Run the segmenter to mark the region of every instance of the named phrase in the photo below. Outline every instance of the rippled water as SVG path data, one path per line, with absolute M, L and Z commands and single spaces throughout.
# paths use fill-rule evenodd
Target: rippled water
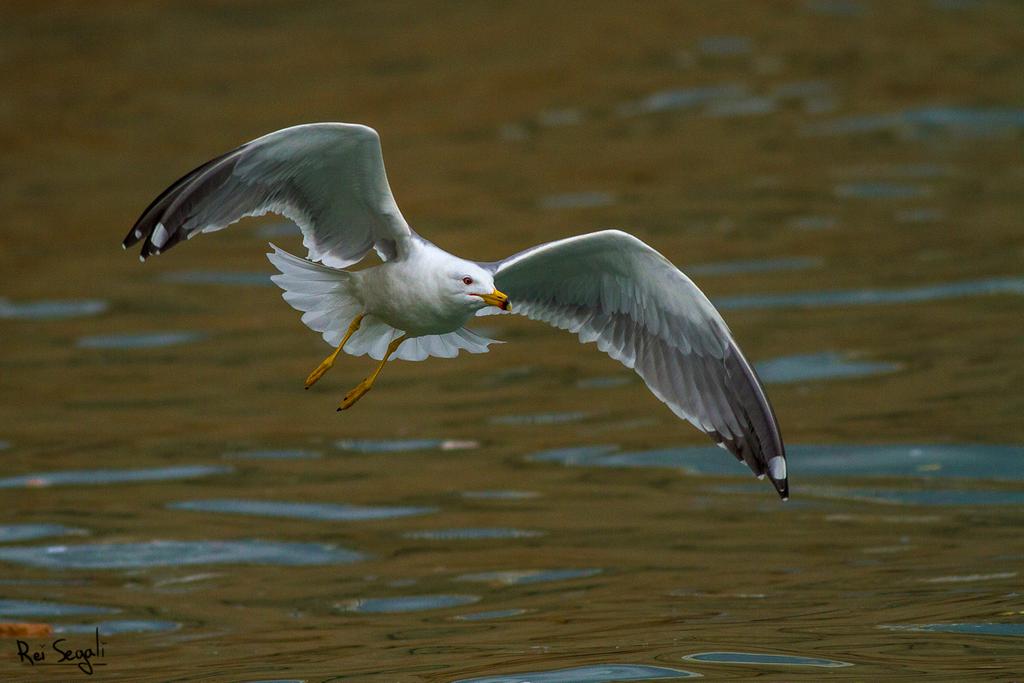
M 80 529 L 76 529 L 57 524 L 15 524 L 0 526 L 0 542 L 11 542 L 29 540 L 54 536 L 61 536 L 69 534 L 79 534 L 84 532 Z
M 421 507 L 364 506 L 247 500 L 217 499 L 215 500 L 193 500 L 174 503 L 168 506 L 172 509 L 268 516 L 318 520 L 349 521 L 356 521 L 413 516 L 436 512 L 435 508 Z
M 42 601 L 16 600 L 6 600 L 0 600 L 0 616 L 7 617 L 47 617 L 73 615 L 110 614 L 119 611 L 112 608 L 84 605 L 55 603 Z
M 95 335 L 79 338 L 76 345 L 82 348 L 103 349 L 129 349 L 156 348 L 189 343 L 199 340 L 203 335 L 192 332 L 152 332 L 148 333 L 116 335 Z
M 163 566 L 182 566 L 196 564 L 238 564 L 313 565 L 354 562 L 364 557 L 359 553 L 324 544 L 263 541 L 258 540 L 192 541 L 159 540 L 137 543 L 106 543 L 0 548 L 0 561 L 54 569 L 118 569 Z
M 100 681 L 624 681 L 686 678 L 792 680 L 1015 680 L 1021 675 L 1024 478 L 1024 261 L 1020 3 L 997 0 L 799 0 L 788 3 L 407 3 L 7 5 L 0 9 L 1 122 L 0 352 L 0 635 L 37 623 L 76 647 L 105 643 Z M 301 251 L 294 225 L 272 216 L 192 241 L 142 265 L 117 245 L 139 212 L 173 179 L 217 153 L 280 126 L 315 120 L 357 120 L 379 128 L 394 192 L 406 216 L 428 239 L 465 256 L 491 261 L 540 241 L 607 227 L 629 229 L 683 267 L 716 303 L 768 386 L 790 451 L 791 499 L 788 503 L 655 400 L 633 374 L 562 332 L 510 317 L 486 319 L 487 334 L 507 342 L 485 355 L 389 365 L 373 392 L 349 413 L 334 412 L 340 397 L 371 369 L 368 360 L 345 357 L 309 392 L 302 381 L 328 351 L 268 282 L 267 241 Z M 66 680 L 72 670 L 18 662 L 15 637 L 0 637 L 0 680 Z

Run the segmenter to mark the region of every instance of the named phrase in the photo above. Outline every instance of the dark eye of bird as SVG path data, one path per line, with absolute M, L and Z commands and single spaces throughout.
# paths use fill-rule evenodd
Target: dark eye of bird
M 465 285 L 469 285 L 473 284 L 473 279 L 467 276 L 468 277 L 463 277 L 462 280 Z

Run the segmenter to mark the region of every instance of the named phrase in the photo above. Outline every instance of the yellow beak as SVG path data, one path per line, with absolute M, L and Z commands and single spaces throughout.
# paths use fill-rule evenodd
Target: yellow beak
M 496 289 L 489 294 L 476 295 L 489 305 L 498 307 L 500 309 L 509 311 L 511 310 L 508 296 Z

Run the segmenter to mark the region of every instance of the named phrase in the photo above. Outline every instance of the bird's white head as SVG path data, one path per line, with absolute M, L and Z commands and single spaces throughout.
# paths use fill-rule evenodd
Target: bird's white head
M 447 271 L 447 288 L 455 298 L 459 300 L 474 312 L 486 306 L 495 306 L 503 310 L 511 310 L 508 296 L 495 288 L 492 274 L 474 263 L 461 260 Z

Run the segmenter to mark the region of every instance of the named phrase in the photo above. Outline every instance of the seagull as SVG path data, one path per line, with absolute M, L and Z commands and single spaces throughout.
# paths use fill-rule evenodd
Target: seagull
M 125 249 L 141 241 L 141 261 L 198 234 L 221 230 L 245 217 L 276 212 L 300 227 L 308 257 L 302 259 L 271 244 L 268 258 L 280 273 L 272 277 L 305 325 L 319 333 L 334 350 L 305 380 L 307 390 L 330 369 L 341 352 L 379 360 L 373 371 L 344 396 L 337 410 L 347 410 L 370 391 L 389 358 L 417 361 L 430 357 L 454 358 L 461 351 L 483 354 L 494 341 L 465 327 L 476 316 L 512 312 L 577 334 L 581 343 L 596 342 L 598 348 L 637 373 L 656 397 L 745 464 L 760 478 L 767 476 L 783 500 L 788 498 L 786 455 L 777 420 L 760 380 L 738 346 L 724 320 L 701 290 L 665 257 L 633 235 L 617 230 L 604 230 L 539 244 L 497 262 L 476 262 L 450 254 L 414 232 L 398 208 L 386 177 L 379 135 L 368 126 L 346 123 L 311 123 L 274 131 L 202 164 L 172 184 L 145 209 L 122 243 Z M 356 271 L 345 270 L 363 260 L 372 248 L 382 263 Z

